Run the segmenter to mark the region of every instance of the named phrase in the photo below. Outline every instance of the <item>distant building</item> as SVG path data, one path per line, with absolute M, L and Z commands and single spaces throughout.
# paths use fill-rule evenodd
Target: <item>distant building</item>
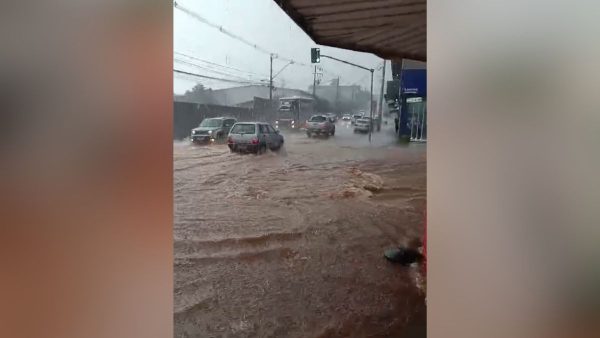
M 249 85 L 244 86 L 213 90 L 211 92 L 211 101 L 215 104 L 225 106 L 238 106 L 251 107 L 256 98 L 269 99 L 269 87 L 262 85 Z M 276 87 L 273 90 L 273 100 L 275 100 L 279 97 L 290 96 L 312 96 L 312 94 L 302 90 Z M 183 96 L 176 95 L 174 98 L 175 101 L 184 101 Z
M 356 100 L 356 96 L 360 93 L 361 89 L 358 85 L 338 85 L 333 81 L 330 85 L 317 85 L 316 88 L 315 93 L 317 97 L 328 100 L 329 102 L 334 103 L 337 101 L 352 101 Z M 311 84 L 308 91 L 312 93 L 313 87 Z

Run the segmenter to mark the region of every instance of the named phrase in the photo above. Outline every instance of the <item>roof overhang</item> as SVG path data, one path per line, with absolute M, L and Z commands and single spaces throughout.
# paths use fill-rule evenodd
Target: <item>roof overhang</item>
M 385 59 L 410 59 L 422 61 L 426 61 L 426 0 L 274 0 L 294 21 L 301 28 L 318 44 L 364 52 L 373 53 Z

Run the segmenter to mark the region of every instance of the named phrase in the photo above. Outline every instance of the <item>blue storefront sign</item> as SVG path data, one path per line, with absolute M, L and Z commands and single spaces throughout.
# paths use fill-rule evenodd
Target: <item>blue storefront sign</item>
M 406 95 L 425 97 L 427 96 L 426 73 L 426 69 L 403 69 L 401 72 L 401 94 L 408 94 Z
M 401 110 L 399 118 L 399 136 L 411 139 L 415 138 L 413 131 L 415 125 L 414 106 L 412 111 L 408 106 L 421 105 L 426 100 L 427 92 L 426 69 L 401 69 L 401 86 L 400 90 L 401 98 Z M 423 115 L 422 120 L 415 119 L 421 123 L 415 124 L 421 126 L 419 127 L 421 140 L 425 134 L 424 130 L 426 129 L 426 122 Z

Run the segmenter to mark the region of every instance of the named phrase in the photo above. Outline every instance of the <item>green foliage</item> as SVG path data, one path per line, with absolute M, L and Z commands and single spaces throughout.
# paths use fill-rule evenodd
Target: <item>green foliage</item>
M 186 91 L 182 96 L 186 101 L 207 104 L 213 104 L 216 102 L 214 98 L 212 93 L 212 89 L 206 88 L 201 84 L 198 84 L 190 90 Z

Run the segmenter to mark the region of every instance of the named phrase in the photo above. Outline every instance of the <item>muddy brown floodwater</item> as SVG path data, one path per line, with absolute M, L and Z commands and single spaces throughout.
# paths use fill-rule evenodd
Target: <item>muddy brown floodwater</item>
M 175 337 L 424 337 L 425 313 L 424 297 L 415 284 L 419 269 L 392 264 L 383 258 L 383 250 L 422 236 L 426 194 L 426 145 L 398 146 L 389 127 L 374 135 L 370 145 L 366 135 L 355 134 L 340 122 L 335 137 L 327 139 L 309 139 L 303 134 L 285 135 L 285 148 L 278 153 L 268 153 L 260 156 L 231 154 L 225 145 L 193 146 L 186 142 L 174 142 L 174 182 L 175 214 L 174 237 L 174 309 Z

